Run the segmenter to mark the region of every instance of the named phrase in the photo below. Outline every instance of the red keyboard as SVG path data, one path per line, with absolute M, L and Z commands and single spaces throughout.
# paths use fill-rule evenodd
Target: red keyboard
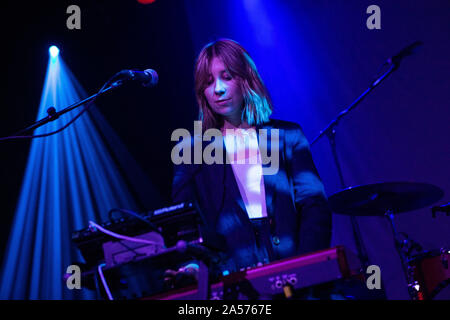
M 210 289 L 210 299 L 215 300 L 230 299 L 234 300 L 249 299 L 271 299 L 275 296 L 281 294 L 288 297 L 291 291 L 312 286 L 353 276 L 359 274 L 360 267 L 360 263 L 356 256 L 342 246 L 337 246 L 325 250 L 281 260 L 258 267 L 252 268 L 221 277 L 218 282 L 211 284 Z M 168 300 L 196 300 L 200 296 L 196 286 L 170 291 L 160 294 L 145 298 L 145 299 Z

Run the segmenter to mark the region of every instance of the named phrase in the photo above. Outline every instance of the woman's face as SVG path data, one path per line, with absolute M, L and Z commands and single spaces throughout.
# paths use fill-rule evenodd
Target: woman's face
M 213 57 L 211 65 L 210 75 L 209 75 L 207 88 L 204 90 L 204 94 L 210 106 L 214 112 L 222 116 L 229 121 L 235 122 L 240 119 L 243 105 L 243 94 L 240 85 L 240 81 L 237 77 L 232 77 L 220 58 Z

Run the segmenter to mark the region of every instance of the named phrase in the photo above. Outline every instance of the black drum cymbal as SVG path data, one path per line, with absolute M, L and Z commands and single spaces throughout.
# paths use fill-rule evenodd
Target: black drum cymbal
M 443 190 L 436 186 L 425 183 L 403 182 L 386 182 L 352 187 L 342 190 L 329 197 L 329 203 L 334 213 L 358 216 L 373 216 L 384 215 L 389 209 L 394 213 L 398 213 L 411 211 L 426 207 L 431 205 L 442 198 L 444 194 Z

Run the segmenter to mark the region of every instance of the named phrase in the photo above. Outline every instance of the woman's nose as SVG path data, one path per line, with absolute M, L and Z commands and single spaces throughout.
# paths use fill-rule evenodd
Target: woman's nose
M 219 95 L 223 95 L 224 94 L 226 90 L 225 85 L 222 81 L 218 80 L 217 80 L 215 84 L 215 86 L 214 90 L 215 94 Z

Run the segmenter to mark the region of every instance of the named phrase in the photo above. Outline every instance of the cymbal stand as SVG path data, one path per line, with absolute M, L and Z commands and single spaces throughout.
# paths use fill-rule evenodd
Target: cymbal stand
M 415 280 L 414 275 L 414 271 L 410 264 L 408 263 L 410 259 L 409 254 L 404 252 L 402 242 L 400 239 L 399 234 L 396 228 L 394 221 L 394 214 L 393 210 L 389 209 L 385 212 L 385 216 L 389 221 L 391 228 L 394 240 L 396 250 L 400 258 L 403 271 L 408 287 L 408 293 L 412 301 L 413 300 L 419 300 L 419 296 L 418 293 L 420 288 L 419 287 L 418 281 Z
M 328 137 L 331 147 L 333 156 L 340 180 L 342 188 L 346 188 L 343 177 L 336 150 L 335 138 L 336 132 L 336 128 L 340 120 L 357 106 L 369 93 L 392 73 L 398 69 L 401 61 L 405 57 L 412 54 L 416 48 L 422 45 L 422 41 L 417 41 L 405 48 L 398 54 L 390 58 L 384 63 L 383 63 L 378 72 L 380 72 L 385 65 L 389 66 L 388 70 L 374 80 L 366 90 L 349 106 L 338 114 L 338 116 L 334 119 L 322 130 L 318 134 L 311 143 L 312 146 L 317 140 L 326 135 Z M 352 227 L 358 254 L 364 268 L 365 268 L 369 265 L 368 256 L 362 242 L 362 238 L 360 232 L 357 221 L 355 216 L 350 216 Z M 391 218 L 391 224 L 394 228 L 395 233 L 395 226 L 393 225 L 393 221 Z
M 325 129 L 321 130 L 319 134 L 311 143 L 311 146 L 322 137 L 326 135 L 330 143 L 334 161 L 338 172 L 341 185 L 342 188 L 346 188 L 342 172 L 337 153 L 335 140 L 337 126 L 340 120 L 352 110 L 378 85 L 394 71 L 398 68 L 398 64 L 392 63 L 387 71 L 371 83 L 369 87 L 348 107 L 339 113 L 337 117 L 330 122 Z M 352 216 L 350 218 L 351 221 L 353 234 L 359 258 L 365 271 L 369 265 L 368 255 L 364 246 L 356 217 Z

